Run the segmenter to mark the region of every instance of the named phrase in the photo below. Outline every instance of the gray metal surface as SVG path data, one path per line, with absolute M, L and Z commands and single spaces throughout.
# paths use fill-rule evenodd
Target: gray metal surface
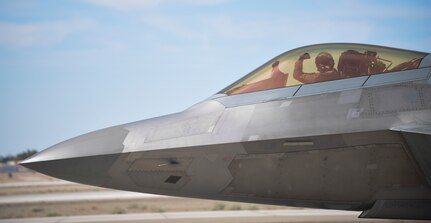
M 401 219 L 415 219 L 419 220 L 426 219 L 431 219 L 431 212 L 429 211 L 431 208 L 431 200 L 425 200 L 419 199 L 421 200 L 377 200 L 373 207 L 360 215 L 360 218 L 378 218 Z
M 419 187 L 421 183 L 419 177 L 400 144 L 371 144 L 358 146 L 306 151 L 302 152 L 282 153 L 271 153 L 238 155 L 229 167 L 233 174 L 234 179 L 224 193 L 263 197 L 273 197 L 293 199 L 299 199 L 306 197 L 311 200 L 321 200 L 367 202 L 382 188 L 400 188 Z M 349 160 L 349 163 L 339 161 L 343 159 Z M 259 182 L 271 182 L 275 183 L 262 184 Z M 357 192 L 348 196 L 349 191 Z M 256 170 L 255 166 L 262 167 Z M 373 183 L 369 184 L 372 179 Z M 315 185 L 323 185 L 318 187 Z
M 122 125 L 118 125 L 120 126 L 116 126 L 92 132 L 67 140 L 63 142 L 59 143 L 40 152 L 35 156 L 29 158 L 24 162 L 35 162 L 68 158 L 80 157 L 89 156 L 110 154 L 121 153 L 124 147 L 123 143 L 125 139 L 129 132 L 128 130 L 124 129 Z
M 419 66 L 419 68 L 430 67 L 431 65 L 431 55 L 429 54 L 423 58 Z
M 219 97 L 215 99 L 227 107 L 233 107 L 247 105 L 251 104 L 262 103 L 274 100 L 279 100 L 293 97 L 300 87 L 301 86 L 293 86 L 289 87 L 276 89 L 273 89 L 265 91 L 255 92 L 228 96 L 226 95 L 223 97 Z
M 114 127 L 87 134 L 56 145 L 23 162 L 25 166 L 53 176 L 76 182 L 124 190 L 178 196 L 306 207 L 346 210 L 367 210 L 378 200 L 431 200 L 431 190 L 429 182 L 429 147 L 405 133 L 409 129 L 427 129 L 431 122 L 431 83 L 429 79 L 431 67 L 356 78 L 318 83 L 229 96 L 220 94 L 195 105 L 182 112 Z
M 412 154 L 417 162 L 417 163 L 425 177 L 428 182 L 428 186 L 431 186 L 431 161 L 430 163 L 431 157 L 431 135 L 414 133 L 408 132 L 404 132 L 402 133 L 405 139 L 411 150 Z
M 385 85 L 390 84 L 403 83 L 413 81 L 427 80 L 430 76 L 431 72 L 431 68 L 422 68 L 424 69 L 420 69 L 404 71 L 389 73 L 375 75 L 371 75 L 364 85 L 364 87 L 368 87 Z
M 319 83 L 307 84 L 302 86 L 297 92 L 294 96 L 300 96 L 313 95 L 317 94 L 333 92 L 345 90 L 357 89 L 362 87 L 365 82 L 369 77 L 367 76 L 363 76 L 361 77 L 351 78 L 332 81 L 330 81 Z

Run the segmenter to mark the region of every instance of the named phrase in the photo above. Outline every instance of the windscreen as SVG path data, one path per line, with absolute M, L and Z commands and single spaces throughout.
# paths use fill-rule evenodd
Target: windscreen
M 355 44 L 324 44 L 300 48 L 290 51 L 275 58 L 229 87 L 221 92 L 230 95 L 259 91 L 311 83 L 363 76 L 413 69 L 418 67 L 422 58 L 428 54 L 424 53 L 391 48 L 375 46 Z

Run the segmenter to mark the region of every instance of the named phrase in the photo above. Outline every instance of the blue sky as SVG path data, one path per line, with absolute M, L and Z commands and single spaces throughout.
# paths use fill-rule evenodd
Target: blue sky
M 0 155 L 14 154 L 29 148 L 41 150 L 66 139 L 97 129 L 181 111 L 217 92 L 275 56 L 288 50 L 310 44 L 333 42 L 351 42 L 390 46 L 420 51 L 431 52 L 431 1 L 308 1 L 170 0 L 121 0 L 87 0 L 65 1 L 0 0 Z

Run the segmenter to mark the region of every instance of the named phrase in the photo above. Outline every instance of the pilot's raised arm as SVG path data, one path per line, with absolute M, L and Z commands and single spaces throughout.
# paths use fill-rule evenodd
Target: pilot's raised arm
M 303 72 L 303 61 L 309 59 L 310 59 L 310 55 L 308 53 L 304 53 L 306 54 L 301 55 L 297 61 L 296 60 L 293 73 L 293 77 L 297 80 L 303 83 L 310 83 L 315 82 L 316 79 L 318 75 L 318 73 L 307 73 Z
M 303 71 L 303 61 L 310 58 L 310 54 L 306 53 L 300 56 L 298 60 L 295 63 L 293 75 L 295 79 L 303 83 L 311 83 L 325 81 L 329 80 L 340 79 L 339 74 L 334 67 L 334 61 L 332 57 L 329 53 L 325 52 L 321 52 L 316 56 L 315 61 L 316 67 L 319 72 L 311 73 L 307 73 Z

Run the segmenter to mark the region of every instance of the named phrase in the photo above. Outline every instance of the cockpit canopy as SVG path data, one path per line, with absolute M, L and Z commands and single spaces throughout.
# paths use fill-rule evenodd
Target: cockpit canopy
M 231 95 L 258 91 L 319 82 L 363 76 L 414 69 L 418 68 L 421 61 L 427 54 L 425 53 L 377 46 L 357 44 L 322 44 L 303 47 L 289 51 L 273 59 L 220 92 L 226 94 Z

